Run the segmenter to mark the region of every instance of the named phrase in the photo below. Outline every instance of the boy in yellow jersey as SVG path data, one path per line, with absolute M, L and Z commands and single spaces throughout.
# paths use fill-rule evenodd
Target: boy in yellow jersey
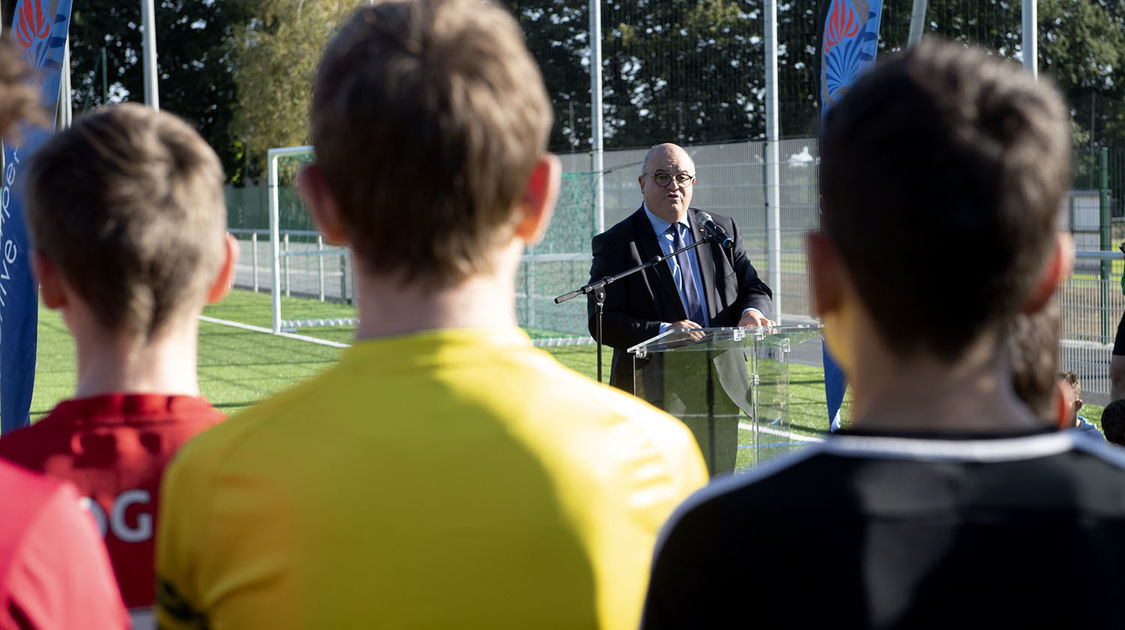
M 327 240 L 348 245 L 360 262 L 357 341 L 328 372 L 199 436 L 182 451 L 165 478 L 158 542 L 159 620 L 164 627 L 297 628 L 633 628 L 637 626 L 655 535 L 674 507 L 707 479 L 691 434 L 677 421 L 640 401 L 574 373 L 532 347 L 513 317 L 515 274 L 523 248 L 542 236 L 559 184 L 559 161 L 544 151 L 552 115 L 541 77 L 512 18 L 496 6 L 469 0 L 399 0 L 360 9 L 328 45 L 315 82 L 311 122 L 317 162 L 302 174 L 302 192 Z

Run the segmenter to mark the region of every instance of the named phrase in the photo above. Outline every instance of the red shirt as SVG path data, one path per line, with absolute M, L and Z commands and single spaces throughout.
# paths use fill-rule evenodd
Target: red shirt
M 34 470 L 73 482 L 84 497 L 102 532 L 125 603 L 130 608 L 149 607 L 154 604 L 154 536 L 161 476 L 167 464 L 182 445 L 199 432 L 222 421 L 223 415 L 201 397 L 142 394 L 109 394 L 62 402 L 46 417 L 29 427 L 4 435 L 0 440 L 0 456 Z
M 129 628 L 130 622 L 113 578 L 106 553 L 88 513 L 79 507 L 79 496 L 71 485 L 28 472 L 0 461 L 0 561 L 0 628 L 78 629 Z

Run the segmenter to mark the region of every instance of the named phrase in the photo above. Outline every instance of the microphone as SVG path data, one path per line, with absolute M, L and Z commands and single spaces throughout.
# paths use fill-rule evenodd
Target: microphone
M 723 228 L 715 223 L 712 216 L 705 212 L 701 211 L 697 213 L 697 218 L 701 220 L 703 230 L 713 239 L 726 249 L 732 249 L 734 244 Z

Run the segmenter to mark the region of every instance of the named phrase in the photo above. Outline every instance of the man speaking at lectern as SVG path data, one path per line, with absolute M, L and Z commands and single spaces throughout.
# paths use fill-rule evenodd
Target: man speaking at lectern
M 689 154 L 674 143 L 657 144 L 647 153 L 638 180 L 644 201 L 640 209 L 592 240 L 591 282 L 629 269 L 706 237 L 706 215 L 730 238 L 726 248 L 717 239 L 606 286 L 602 342 L 614 348 L 610 384 L 633 393 L 633 360 L 625 350 L 670 329 L 771 325 L 771 291 L 757 274 L 742 245 L 737 224 L 729 217 L 710 214 L 690 206 L 695 180 L 695 166 Z M 593 297 L 589 301 L 589 329 L 597 337 L 597 323 Z M 659 405 L 663 400 L 663 392 L 645 391 L 644 398 Z M 706 459 L 711 460 L 704 441 L 700 440 Z
M 726 250 L 717 242 L 707 243 L 606 287 L 602 342 L 614 348 L 610 384 L 627 391 L 633 392 L 632 362 L 626 349 L 672 328 L 689 328 L 769 325 L 772 293 L 756 272 L 744 250 L 736 223 L 729 217 L 711 214 L 712 220 L 728 234 L 734 245 Z M 636 212 L 593 239 L 591 281 L 624 271 L 704 237 L 702 210 L 690 207 L 695 181 L 695 167 L 691 157 L 679 146 L 668 143 L 655 146 L 647 154 L 638 179 L 644 202 Z M 589 300 L 589 326 L 591 334 L 597 336 L 594 302 Z

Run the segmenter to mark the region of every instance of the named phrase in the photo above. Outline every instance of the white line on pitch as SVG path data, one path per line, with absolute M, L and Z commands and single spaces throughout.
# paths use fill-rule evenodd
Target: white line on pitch
M 199 319 L 206 322 L 230 326 L 246 330 L 270 334 L 274 334 L 272 330 L 267 328 L 226 320 L 200 315 Z M 299 334 L 282 332 L 277 334 L 280 336 L 336 348 L 347 348 L 351 345 Z
M 822 442 L 823 438 L 811 436 L 806 436 L 776 429 L 765 426 L 760 426 L 757 431 L 781 437 L 787 437 L 796 441 L 809 442 Z M 745 430 L 754 430 L 753 424 L 746 422 L 740 422 L 737 428 Z
M 206 322 L 234 327 L 251 331 L 269 334 L 274 334 L 272 330 L 264 327 L 255 326 L 243 323 L 200 315 L 199 319 Z M 349 348 L 350 344 L 341 343 L 309 336 L 283 332 L 278 335 L 280 336 L 336 348 Z M 766 427 L 758 427 L 759 432 L 782 437 L 787 437 L 796 441 L 811 442 L 822 442 L 822 438 L 801 435 Z M 746 430 L 753 430 L 753 425 L 745 422 L 740 422 L 738 428 Z

